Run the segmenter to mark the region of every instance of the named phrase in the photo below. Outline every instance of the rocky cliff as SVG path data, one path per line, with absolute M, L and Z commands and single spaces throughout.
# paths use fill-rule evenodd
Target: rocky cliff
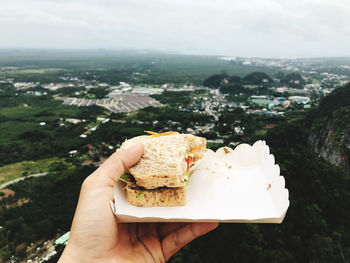
M 318 154 L 331 163 L 344 168 L 350 176 L 350 83 L 343 87 L 335 90 L 321 101 L 319 108 L 311 114 L 310 118 L 312 119 L 313 123 L 312 131 L 308 138 L 308 142 L 314 152 Z
M 318 154 L 331 163 L 344 168 L 346 172 L 350 175 L 350 131 L 345 131 L 338 142 L 335 137 L 337 133 L 333 126 L 329 122 L 327 125 L 316 132 L 312 133 L 308 138 L 308 142 L 314 152 Z

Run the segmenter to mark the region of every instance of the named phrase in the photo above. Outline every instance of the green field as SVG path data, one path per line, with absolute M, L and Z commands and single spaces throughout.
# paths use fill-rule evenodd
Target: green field
M 0 167 L 0 184 L 2 184 L 12 180 L 20 177 L 24 175 L 28 175 L 32 174 L 45 172 L 49 170 L 50 166 L 54 163 L 64 163 L 64 159 L 55 157 L 51 158 L 43 159 L 40 160 L 34 161 L 24 161 L 10 164 Z
M 259 137 L 263 137 L 267 132 L 267 130 L 265 129 L 259 129 L 254 132 L 254 136 Z
M 30 104 L 24 103 L 27 101 L 23 100 L 23 104 L 18 105 L 14 107 L 8 107 L 0 108 L 0 117 L 6 118 L 8 120 L 16 120 L 27 121 L 32 120 L 39 121 L 45 121 L 54 119 L 60 117 L 69 117 L 71 118 L 78 117 L 81 111 L 82 110 L 75 106 L 70 106 L 64 105 L 59 101 L 53 100 L 50 98 L 30 98 L 32 99 Z
M 23 95 L 10 97 L 2 96 L 0 102 L 3 106 L 0 109 L 0 165 L 5 165 L 18 162 L 24 160 L 35 160 L 66 155 L 68 151 L 78 148 L 87 141 L 78 136 L 85 131 L 84 128 L 89 122 L 96 122 L 96 117 L 104 114 L 104 110 L 98 106 L 82 107 L 63 105 L 61 101 L 55 100 L 48 96 L 39 97 Z M 87 120 L 86 124 L 84 123 L 73 125 L 64 121 L 67 118 L 74 118 Z
M 244 88 L 253 89 L 259 88 L 258 87 L 258 85 L 244 85 Z
M 44 74 L 57 73 L 63 70 L 59 68 L 42 68 L 38 69 L 32 68 L 34 69 L 20 69 L 5 71 L 5 73 L 7 73 L 11 75 L 22 74 Z
M 119 83 L 119 81 L 124 81 L 133 83 L 156 84 L 163 84 L 168 82 L 181 84 L 188 83 L 201 84 L 205 79 L 211 75 L 225 72 L 229 75 L 233 75 L 242 77 L 254 71 L 263 71 L 272 76 L 276 71 L 270 67 L 260 66 L 244 65 L 220 59 L 216 56 L 168 54 L 157 52 L 144 54 L 132 52 L 97 51 L 79 52 L 71 52 L 59 53 L 49 52 L 45 54 L 41 54 L 35 51 L 26 51 L 28 52 L 18 53 L 5 52 L 0 55 L 0 66 L 6 66 L 11 65 L 19 68 L 4 71 L 4 76 L 21 77 L 23 81 L 38 81 L 40 76 L 46 84 L 55 81 L 55 77 L 68 72 L 74 72 L 75 76 L 86 78 L 85 71 L 90 71 L 90 75 L 94 75 L 106 82 Z M 31 61 L 29 65 L 27 61 Z

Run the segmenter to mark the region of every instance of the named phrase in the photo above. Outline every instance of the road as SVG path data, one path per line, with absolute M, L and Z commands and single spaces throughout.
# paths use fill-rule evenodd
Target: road
M 12 184 L 16 183 L 25 179 L 33 177 L 37 177 L 44 176 L 48 174 L 47 172 L 43 172 L 45 173 L 41 173 L 33 174 L 25 176 L 12 180 L 1 185 L 0 184 L 0 189 L 3 189 L 7 187 Z
M 211 104 L 210 106 L 210 102 L 206 102 L 205 105 L 205 110 L 207 114 L 213 116 L 215 120 L 216 121 L 220 120 L 219 119 L 219 116 L 213 112 L 210 108 Z

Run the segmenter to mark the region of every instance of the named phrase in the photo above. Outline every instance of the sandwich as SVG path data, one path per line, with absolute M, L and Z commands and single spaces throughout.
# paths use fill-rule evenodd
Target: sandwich
M 182 206 L 186 204 L 186 189 L 189 179 L 198 160 L 201 159 L 206 149 L 206 140 L 207 139 L 189 134 L 180 134 L 176 132 L 157 133 L 151 132 L 146 132 L 151 134 L 149 135 L 138 136 L 126 141 L 121 145 L 120 150 L 127 149 L 137 142 L 144 143 L 144 154 L 136 165 L 128 169 L 127 173 L 120 177 L 120 180 L 126 183 L 125 190 L 126 188 L 128 202 L 135 206 L 151 207 L 156 206 Z

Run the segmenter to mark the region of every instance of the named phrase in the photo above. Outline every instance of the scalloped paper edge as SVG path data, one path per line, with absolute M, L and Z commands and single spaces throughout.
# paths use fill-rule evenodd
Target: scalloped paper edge
M 233 150 L 228 147 L 222 147 L 215 152 L 208 150 L 196 168 L 191 178 L 187 195 L 187 204 L 183 207 L 154 207 L 150 208 L 134 207 L 127 202 L 125 191 L 122 191 L 122 187 L 118 182 L 114 188 L 114 199 L 111 203 L 112 210 L 120 222 L 213 222 L 226 222 L 282 223 L 289 206 L 289 193 L 285 186 L 285 178 L 281 176 L 279 167 L 265 142 L 260 140 L 251 145 L 247 144 L 240 144 Z M 230 207 L 230 187 L 235 188 L 235 197 Z M 201 200 L 202 193 L 210 193 L 214 201 L 210 198 Z M 242 202 L 237 202 L 241 197 L 243 198 Z M 247 171 L 249 175 L 242 175 Z M 241 195 L 236 195 L 241 190 Z M 253 202 L 264 202 L 259 204 Z

